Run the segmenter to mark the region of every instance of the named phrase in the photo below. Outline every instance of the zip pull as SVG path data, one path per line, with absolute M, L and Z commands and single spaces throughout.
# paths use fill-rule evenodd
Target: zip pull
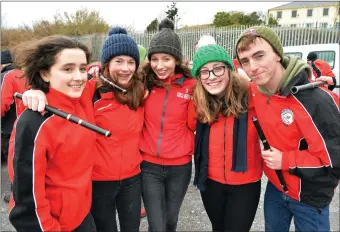
M 269 104 L 270 104 L 270 97 L 268 95 L 266 103 Z

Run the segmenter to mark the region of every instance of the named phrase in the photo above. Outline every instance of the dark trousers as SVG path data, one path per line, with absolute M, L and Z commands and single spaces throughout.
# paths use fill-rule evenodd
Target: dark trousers
M 256 212 L 260 198 L 261 186 L 261 181 L 253 183 L 241 185 L 235 185 L 221 184 L 208 178 L 207 183 L 206 190 L 200 193 L 201 195 L 205 209 L 212 224 L 213 231 L 243 232 L 248 232 L 251 228 Z
M 7 134 L 1 133 L 1 164 L 7 164 L 8 156 L 8 150 L 9 146 L 10 134 Z
M 93 181 L 92 184 L 93 187 L 91 212 L 94 218 L 97 229 L 98 232 L 117 232 L 116 211 L 117 208 L 120 227 L 120 231 L 125 232 L 130 232 L 139 231 L 140 223 L 141 197 L 141 174 L 119 181 Z
M 95 232 L 97 231 L 96 228 L 94 220 L 90 212 L 85 218 L 83 221 L 73 232 Z
M 192 166 L 192 161 L 185 165 L 173 166 L 166 166 L 154 164 L 144 161 L 141 163 L 142 179 L 142 192 L 144 204 L 146 210 L 149 227 L 149 231 L 176 231 L 179 212 L 191 178 Z

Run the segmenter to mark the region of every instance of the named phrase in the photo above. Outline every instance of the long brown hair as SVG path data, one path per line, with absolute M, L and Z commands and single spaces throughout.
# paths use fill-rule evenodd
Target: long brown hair
M 149 91 L 154 87 L 164 88 L 169 89 L 171 85 L 166 83 L 163 81 L 158 79 L 157 76 L 153 70 L 151 66 L 151 65 L 150 61 L 146 61 L 141 67 L 142 71 L 143 74 L 145 79 L 146 85 Z M 178 66 L 176 63 L 175 70 L 175 74 L 180 73 L 187 78 L 192 78 L 191 70 L 190 70 L 188 66 L 188 62 L 181 60 L 180 59 Z
M 240 113 L 248 111 L 244 103 L 247 103 L 248 95 L 248 85 L 247 81 L 234 71 L 228 70 L 229 78 L 229 83 L 224 91 L 224 95 L 222 98 L 212 95 L 204 88 L 200 79 L 198 80 L 194 90 L 193 99 L 196 107 L 197 117 L 198 120 L 203 123 L 208 123 L 210 124 L 218 120 L 219 113 L 226 117 L 231 116 L 238 117 Z
M 136 68 L 136 70 L 131 79 L 129 83 L 124 85 L 123 84 L 119 84 L 119 86 L 127 90 L 127 93 L 123 93 L 120 91 L 112 87 L 112 86 L 105 82 L 102 85 L 104 88 L 112 90 L 114 94 L 115 99 L 121 104 L 126 104 L 129 108 L 133 110 L 137 110 L 138 108 L 144 104 L 144 96 L 146 91 L 146 87 L 144 83 L 143 75 Z M 112 81 L 117 84 L 119 80 L 115 77 L 110 76 L 109 67 L 109 62 L 108 62 L 103 65 L 103 69 L 102 72 L 105 77 L 110 79 L 110 81 Z

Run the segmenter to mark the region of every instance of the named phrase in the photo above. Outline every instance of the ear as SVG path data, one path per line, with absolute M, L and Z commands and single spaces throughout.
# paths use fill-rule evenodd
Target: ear
M 45 82 L 49 82 L 49 75 L 48 71 L 39 71 L 39 73 L 41 77 Z

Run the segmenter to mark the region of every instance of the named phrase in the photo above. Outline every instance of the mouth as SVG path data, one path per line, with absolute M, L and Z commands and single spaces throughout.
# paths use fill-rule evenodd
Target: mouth
M 163 76 L 167 74 L 167 72 L 165 71 L 157 71 L 157 75 L 159 76 Z
M 219 81 L 215 82 L 208 83 L 206 84 L 210 87 L 216 87 L 220 85 L 221 83 L 221 81 Z
M 83 86 L 84 86 L 84 83 L 81 83 L 77 84 L 69 84 L 68 86 L 75 92 L 81 91 Z

